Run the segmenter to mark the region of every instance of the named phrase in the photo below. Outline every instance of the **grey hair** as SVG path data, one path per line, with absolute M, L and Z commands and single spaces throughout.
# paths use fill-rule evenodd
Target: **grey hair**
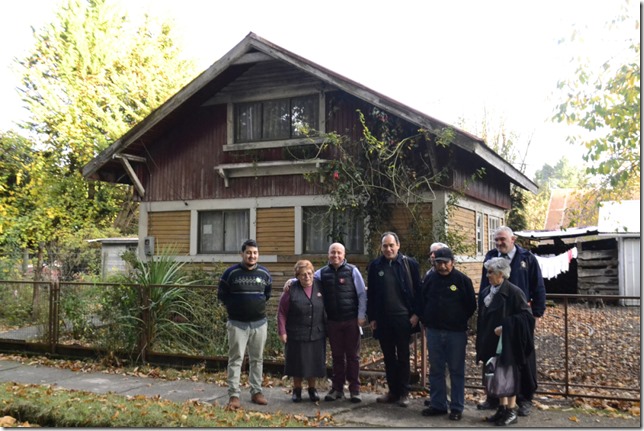
M 494 235 L 495 236 L 499 233 L 504 232 L 508 233 L 511 238 L 512 236 L 513 238 L 514 234 L 511 228 L 507 226 L 501 226 L 495 230 Z
M 502 257 L 496 257 L 492 258 L 484 263 L 484 266 L 488 273 L 501 273 L 504 279 L 509 279 L 511 271 L 510 262 L 506 258 Z
M 430 251 L 430 253 L 435 251 L 441 248 L 448 248 L 448 246 L 444 243 L 440 242 L 436 242 L 431 244 L 429 249 Z

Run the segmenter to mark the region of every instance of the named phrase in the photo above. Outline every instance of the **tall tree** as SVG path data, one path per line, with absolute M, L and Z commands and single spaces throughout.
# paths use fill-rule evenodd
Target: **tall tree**
M 104 183 L 88 183 L 81 175 L 80 168 L 178 90 L 194 75 L 194 64 L 182 58 L 173 38 L 172 28 L 168 22 L 159 22 L 146 15 L 136 23 L 111 0 L 69 0 L 59 9 L 53 22 L 34 33 L 34 47 L 31 54 L 17 62 L 22 75 L 21 98 L 30 111 L 30 116 L 23 126 L 33 138 L 34 159 L 29 164 L 30 181 L 24 186 L 21 206 L 15 225 L 22 229 L 24 242 L 33 249 L 49 248 L 62 238 L 87 227 L 108 227 L 131 192 L 128 188 Z
M 546 163 L 543 167 L 535 172 L 535 182 L 541 187 L 548 183 L 551 187 L 562 188 L 576 188 L 582 185 L 584 180 L 584 172 L 582 169 L 576 168 L 571 164 L 567 157 L 563 156 L 554 166 Z
M 623 41 L 623 50 L 627 55 L 623 58 L 610 58 L 599 68 L 593 68 L 586 59 L 577 59 L 578 66 L 573 77 L 559 82 L 558 86 L 564 99 L 557 107 L 554 119 L 560 122 L 577 125 L 589 132 L 585 137 L 571 136 L 569 141 L 582 144 L 586 149 L 585 160 L 589 162 L 588 173 L 601 179 L 602 186 L 618 189 L 631 185 L 639 184 L 640 172 L 640 63 L 639 28 L 639 7 L 636 14 L 633 2 L 626 2 L 626 6 L 632 6 L 631 11 L 625 9 L 622 15 L 608 23 L 614 31 L 627 28 L 628 34 Z M 613 55 L 621 50 L 615 48 Z

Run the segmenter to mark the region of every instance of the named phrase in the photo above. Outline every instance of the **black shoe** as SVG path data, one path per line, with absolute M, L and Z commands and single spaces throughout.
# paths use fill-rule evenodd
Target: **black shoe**
M 296 403 L 298 403 L 302 401 L 302 388 L 293 388 L 292 401 Z
M 447 410 L 440 410 L 435 408 L 431 406 L 429 406 L 429 407 L 423 410 L 422 410 L 421 414 L 424 416 L 435 416 L 444 415 L 448 413 Z
M 431 401 L 430 399 L 427 399 L 424 401 L 424 405 L 427 407 L 431 406 Z
M 504 416 L 506 408 L 505 406 L 499 406 L 496 411 L 492 416 L 486 418 L 486 421 L 490 423 L 494 423 L 498 420 Z
M 387 393 L 382 395 L 378 397 L 377 396 L 376 402 L 379 403 L 394 403 L 398 401 L 399 397 L 395 395 L 390 392 Z
M 455 411 L 451 411 L 449 415 L 449 419 L 455 421 L 460 421 L 462 418 L 462 412 Z
M 334 401 L 338 399 L 343 399 L 345 396 L 343 391 L 339 391 L 334 389 L 330 389 L 332 390 L 324 397 L 325 401 Z
M 517 423 L 518 421 L 517 413 L 517 409 L 515 408 L 506 408 L 503 417 L 497 420 L 495 423 L 496 426 L 506 426 Z
M 477 404 L 477 409 L 480 410 L 494 410 L 498 408 L 499 407 L 499 403 L 498 398 L 492 398 L 488 397 L 484 402 Z
M 312 402 L 316 402 L 320 401 L 320 398 L 316 388 L 308 388 L 308 391 L 309 397 Z
M 525 400 L 518 402 L 518 413 L 517 411 L 518 416 L 520 416 L 525 417 L 529 415 L 531 410 L 532 404 L 530 401 Z
M 408 395 L 404 395 L 400 396 L 397 402 L 398 406 L 403 407 L 408 407 L 410 402 Z
M 350 401 L 353 403 L 360 403 L 362 400 L 360 393 L 361 392 L 355 391 L 351 392 L 350 393 Z

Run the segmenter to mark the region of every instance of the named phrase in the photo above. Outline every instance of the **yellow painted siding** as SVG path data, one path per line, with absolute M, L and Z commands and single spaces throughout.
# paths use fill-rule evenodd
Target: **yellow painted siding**
M 163 248 L 171 247 L 175 249 L 177 255 L 188 255 L 190 248 L 190 211 L 173 211 L 169 212 L 154 212 L 148 214 L 148 235 L 155 237 L 155 254 L 158 254 Z
M 456 207 L 449 221 L 449 231 L 459 236 L 467 247 L 473 251 L 476 250 L 476 211 L 471 210 L 460 207 Z
M 482 270 L 482 264 L 479 262 L 469 262 L 465 263 L 457 263 L 455 267 L 460 271 L 464 273 L 472 280 L 475 291 L 478 292 L 480 285 Z
M 391 218 L 387 228 L 382 230 L 390 230 L 395 232 L 398 236 L 401 242 L 401 246 L 406 253 L 413 249 L 419 252 L 423 252 L 429 249 L 429 244 L 419 244 L 425 238 L 431 237 L 432 223 L 432 206 L 431 203 L 423 204 L 420 217 L 422 222 L 422 233 L 415 232 L 411 232 L 410 227 L 412 223 L 412 216 L 405 206 L 392 206 Z M 376 245 L 379 249 L 379 244 Z
M 295 229 L 295 219 L 294 208 L 261 208 L 257 210 L 257 215 L 256 240 L 260 248 L 260 253 L 266 254 L 287 255 L 294 255 Z

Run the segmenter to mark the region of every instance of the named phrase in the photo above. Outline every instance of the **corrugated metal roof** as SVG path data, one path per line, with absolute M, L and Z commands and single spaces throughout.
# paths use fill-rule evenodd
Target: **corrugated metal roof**
M 535 239 L 569 238 L 581 236 L 597 235 L 599 233 L 597 226 L 588 226 L 590 227 L 575 228 L 571 228 L 560 230 L 525 231 L 518 231 L 514 232 L 515 235 L 526 238 Z

